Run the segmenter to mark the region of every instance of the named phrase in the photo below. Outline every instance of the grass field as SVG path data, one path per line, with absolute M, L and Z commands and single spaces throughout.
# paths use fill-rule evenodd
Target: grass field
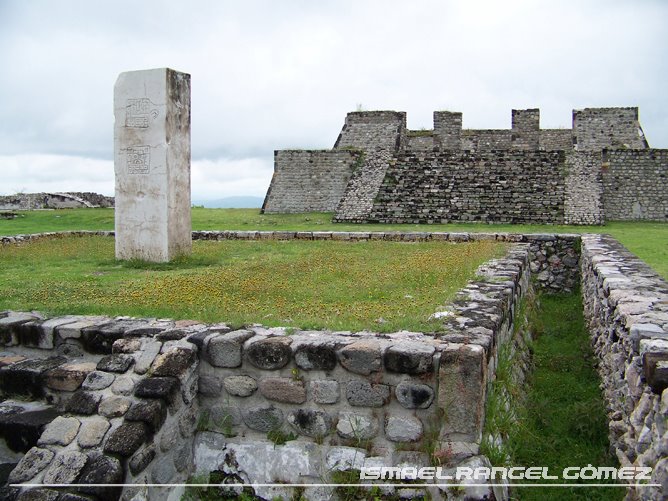
M 194 242 L 192 256 L 169 264 L 115 261 L 113 238 L 88 236 L 42 239 L 23 245 L 0 248 L 0 309 L 37 310 L 52 314 L 106 314 L 191 319 L 209 322 L 224 321 L 236 326 L 258 323 L 271 326 L 291 326 L 308 329 L 395 331 L 400 329 L 433 331 L 439 324 L 427 318 L 471 278 L 479 264 L 505 252 L 506 245 L 490 242 L 478 242 L 466 244 L 375 242 L 358 243 L 299 241 L 256 241 Z
M 668 279 L 668 223 L 644 222 L 610 222 L 604 226 L 514 225 L 492 225 L 477 223 L 419 225 L 335 224 L 331 222 L 332 214 L 324 213 L 263 215 L 256 209 L 210 209 L 194 208 L 192 212 L 193 230 L 231 230 L 360 231 L 455 231 L 530 233 L 552 232 L 573 233 L 593 232 L 610 234 L 619 240 L 631 251 L 643 259 L 664 277 Z M 32 211 L 20 212 L 18 218 L 11 220 L 0 220 L 0 235 L 10 235 L 51 231 L 78 230 L 114 230 L 114 209 L 70 209 L 54 211 Z

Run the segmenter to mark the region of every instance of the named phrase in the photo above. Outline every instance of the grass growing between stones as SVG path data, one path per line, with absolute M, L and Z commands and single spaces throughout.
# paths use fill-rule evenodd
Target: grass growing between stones
M 571 466 L 615 466 L 616 461 L 608 454 L 607 422 L 604 403 L 599 387 L 599 377 L 594 368 L 594 359 L 583 317 L 580 295 L 576 293 L 570 294 L 541 296 L 539 309 L 530 313 L 530 319 L 541 319 L 531 323 L 535 338 L 532 344 L 534 370 L 529 376 L 524 408 L 519 410 L 518 417 L 507 430 L 509 436 L 502 449 L 509 457 L 498 456 L 492 460 L 497 464 L 506 463 L 525 467 L 534 466 L 549 467 L 549 474 L 561 477 L 564 468 Z M 621 487 L 575 487 L 571 488 L 518 488 L 513 491 L 519 500 L 607 500 L 622 499 L 626 491 Z M 548 481 L 558 483 L 588 483 L 581 480 L 563 480 Z M 606 481 L 589 481 L 597 483 Z
M 255 230 L 334 231 L 430 231 L 453 232 L 570 233 L 609 233 L 656 270 L 659 274 L 668 279 L 668 223 L 652 222 L 609 222 L 604 226 L 524 225 L 469 223 L 431 224 L 352 224 L 332 223 L 332 213 L 282 214 L 260 214 L 258 209 L 216 209 L 192 208 L 192 226 L 194 230 Z M 0 220 L 0 235 L 10 235 L 51 231 L 86 230 L 114 230 L 114 209 L 66 209 L 40 211 L 19 211 L 19 217 L 9 220 Z
M 49 314 L 97 314 L 192 319 L 207 322 L 226 322 L 236 327 L 253 323 L 309 329 L 396 331 L 401 329 L 434 331 L 440 324 L 427 319 L 472 277 L 478 265 L 505 252 L 505 245 L 488 241 L 463 244 L 376 242 L 260 241 L 194 242 L 192 257 L 165 264 L 151 264 L 140 262 L 119 262 L 114 259 L 114 240 L 106 237 L 66 237 L 41 239 L 27 244 L 0 247 L 0 309 L 37 310 Z

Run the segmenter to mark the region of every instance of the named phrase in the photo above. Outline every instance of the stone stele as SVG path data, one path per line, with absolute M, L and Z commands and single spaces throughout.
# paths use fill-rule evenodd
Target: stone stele
M 114 130 L 115 198 L 115 238 L 117 259 L 140 259 L 153 262 L 167 262 L 178 256 L 191 253 L 190 177 L 191 150 L 190 131 L 191 116 L 190 101 L 190 75 L 167 68 L 122 72 L 115 83 L 114 104 L 115 126 Z

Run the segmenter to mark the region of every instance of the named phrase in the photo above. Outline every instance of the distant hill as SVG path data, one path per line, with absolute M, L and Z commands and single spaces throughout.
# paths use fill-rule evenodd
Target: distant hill
M 203 206 L 207 208 L 261 208 L 264 200 L 264 197 L 250 196 L 231 196 L 219 199 L 211 200 L 193 200 L 191 204 L 198 206 Z

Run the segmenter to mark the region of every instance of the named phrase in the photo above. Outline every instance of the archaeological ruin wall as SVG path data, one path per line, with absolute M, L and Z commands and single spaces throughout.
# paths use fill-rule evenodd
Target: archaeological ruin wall
M 639 122 L 637 108 L 589 108 L 573 111 L 573 129 L 541 129 L 539 109 L 513 110 L 511 129 L 463 130 L 461 112 L 434 111 L 434 130 L 407 130 L 405 113 L 389 111 L 350 112 L 332 151 L 301 152 L 304 157 L 317 153 L 318 163 L 327 163 L 326 158 L 347 150 L 358 154 L 355 167 L 347 172 L 346 185 L 333 173 L 307 165 L 298 158 L 292 161 L 288 152 L 276 151 L 275 173 L 263 207 L 265 213 L 306 212 L 317 206 L 334 210 L 336 222 L 432 222 L 475 221 L 495 223 L 604 224 L 605 220 L 668 220 L 666 209 L 668 169 L 665 150 L 650 149 Z M 308 203 L 314 186 L 316 193 L 327 184 L 334 184 L 327 204 Z

